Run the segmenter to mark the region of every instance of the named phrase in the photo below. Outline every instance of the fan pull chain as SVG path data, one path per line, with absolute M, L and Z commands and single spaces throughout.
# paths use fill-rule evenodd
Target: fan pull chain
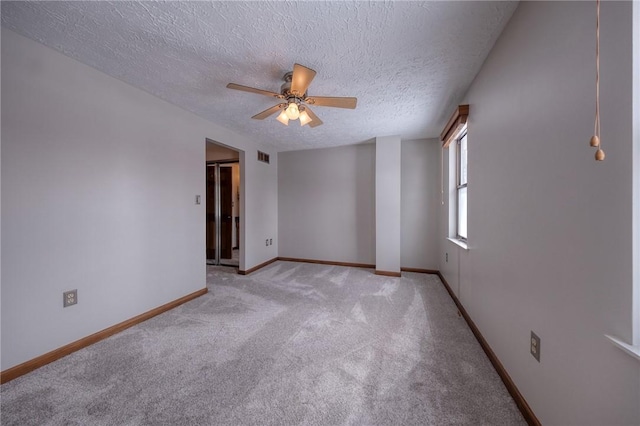
M 596 0 L 596 102 L 594 126 L 594 134 L 590 141 L 590 146 L 598 148 L 595 155 L 596 161 L 603 161 L 605 158 L 605 154 L 601 147 L 600 134 L 600 99 L 599 94 L 600 58 L 599 54 L 600 34 L 600 0 Z

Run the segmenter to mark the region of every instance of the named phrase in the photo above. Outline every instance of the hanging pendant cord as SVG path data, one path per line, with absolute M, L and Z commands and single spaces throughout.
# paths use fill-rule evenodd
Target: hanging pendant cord
M 440 175 L 441 191 L 441 205 L 445 205 L 444 198 L 444 148 L 441 147 L 440 150 L 441 156 L 440 161 L 441 159 L 440 171 L 441 171 Z
M 600 60 L 599 55 L 600 23 L 600 0 L 596 0 L 596 66 L 596 107 L 595 114 L 594 131 L 594 135 L 600 138 L 600 122 L 599 105 L 600 101 L 599 96 L 599 90 L 600 68 L 599 64 Z

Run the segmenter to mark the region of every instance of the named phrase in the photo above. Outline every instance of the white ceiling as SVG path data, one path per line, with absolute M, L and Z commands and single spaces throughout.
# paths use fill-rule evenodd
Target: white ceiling
M 2 25 L 132 85 L 140 88 L 211 121 L 280 150 L 289 150 L 355 144 L 380 136 L 401 135 L 403 139 L 437 137 L 453 108 L 461 99 L 508 20 L 517 6 L 517 2 L 459 1 L 435 2 L 302 2 L 291 1 L 231 2 L 2 2 Z M 355 111 L 315 106 L 314 111 L 325 123 L 315 128 L 300 127 L 297 120 L 286 127 L 275 120 L 275 115 L 263 121 L 251 120 L 251 116 L 277 103 L 277 99 L 228 89 L 225 84 L 232 82 L 278 92 L 285 72 L 290 70 L 296 62 L 316 70 L 317 74 L 308 91 L 311 96 L 357 96 L 359 105 Z

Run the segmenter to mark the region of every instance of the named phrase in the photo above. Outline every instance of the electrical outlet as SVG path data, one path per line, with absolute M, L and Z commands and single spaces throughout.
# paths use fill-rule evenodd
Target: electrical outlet
M 532 331 L 531 330 L 530 347 L 530 352 L 533 357 L 539 362 L 540 362 L 540 338 Z
M 200 205 L 201 203 L 201 197 L 200 195 L 196 195 L 195 198 L 195 203 L 196 205 Z
M 266 239 L 266 244 L 264 245 L 269 246 L 269 239 Z
M 77 289 L 74 289 L 74 290 L 63 292 L 63 307 L 67 307 L 78 303 L 77 293 Z
M 269 239 L 269 245 L 272 245 L 272 239 Z

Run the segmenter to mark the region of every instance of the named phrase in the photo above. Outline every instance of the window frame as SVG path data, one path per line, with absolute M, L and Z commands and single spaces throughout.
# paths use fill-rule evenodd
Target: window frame
M 455 186 L 456 184 L 455 199 L 456 204 L 455 231 L 456 239 L 465 243 L 467 242 L 468 236 L 468 154 L 468 139 L 464 141 L 467 145 L 467 154 L 465 160 L 465 166 L 467 170 L 465 182 L 462 184 L 462 140 L 468 137 L 467 127 L 465 125 L 464 127 L 456 138 L 455 140 L 456 156 L 456 169 Z M 464 219 L 467 230 L 467 235 L 464 236 L 460 234 L 460 223 L 461 219 L 460 204 L 460 196 L 461 190 L 466 190 L 467 201 L 466 210 L 464 215 Z

